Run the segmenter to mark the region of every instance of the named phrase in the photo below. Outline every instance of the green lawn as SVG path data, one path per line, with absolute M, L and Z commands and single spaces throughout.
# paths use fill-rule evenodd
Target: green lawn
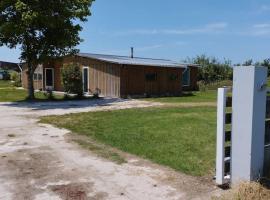
M 19 89 L 13 86 L 11 82 L 10 81 L 6 81 L 0 80 L 0 102 L 15 102 L 26 101 L 27 95 L 27 90 L 23 89 Z M 35 95 L 35 101 L 47 101 L 49 100 L 47 96 L 45 96 L 43 92 L 36 92 Z M 53 97 L 55 97 L 51 100 L 58 101 L 62 101 L 66 100 L 63 95 L 55 95 L 54 93 Z M 76 100 L 76 98 L 71 97 L 67 100 Z
M 13 87 L 10 81 L 8 81 L 0 80 L 0 88 L 2 88 Z
M 11 102 L 22 101 L 26 100 L 27 96 L 27 91 L 23 89 L 19 89 L 13 86 L 11 82 L 9 81 L 5 81 L 1 80 L 0 83 L 0 102 Z M 36 95 L 35 96 L 38 101 L 46 100 L 47 98 L 42 92 L 38 92 L 34 94 Z M 56 95 L 56 99 L 60 99 L 63 97 L 57 96 Z
M 143 100 L 158 102 L 167 103 L 189 103 L 208 102 L 216 102 L 217 98 L 217 91 L 211 91 L 201 92 L 197 91 L 199 92 L 187 92 L 182 95 L 184 96 L 178 97 L 170 97 L 152 98 L 147 98 Z
M 59 117 L 55 116 L 43 117 L 41 122 L 48 123 L 71 130 L 75 133 L 86 135 L 98 141 L 119 149 L 151 160 L 157 163 L 168 166 L 172 168 L 186 173 L 191 175 L 200 176 L 206 175 L 214 171 L 215 145 L 216 109 L 212 107 L 180 108 L 166 108 L 155 108 L 133 109 L 113 111 L 88 113 L 71 114 Z

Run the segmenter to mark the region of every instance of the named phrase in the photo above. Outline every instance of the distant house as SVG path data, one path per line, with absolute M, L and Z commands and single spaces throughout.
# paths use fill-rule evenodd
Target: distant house
M 141 96 L 152 95 L 158 96 L 175 95 L 180 95 L 183 90 L 192 90 L 197 89 L 197 77 L 198 65 L 183 63 L 178 63 L 170 60 L 134 57 L 94 54 L 84 53 L 80 53 L 74 56 L 68 56 L 56 61 L 52 61 L 38 66 L 34 75 L 34 89 L 45 90 L 49 89 L 57 91 L 63 91 L 63 87 L 61 81 L 61 69 L 64 65 L 72 63 L 78 63 L 81 67 L 83 79 L 83 91 L 88 94 L 92 94 L 97 90 L 99 90 L 102 96 L 113 97 Z M 27 88 L 26 66 L 23 70 L 23 87 Z
M 11 70 L 19 72 L 21 72 L 19 66 L 19 64 L 18 63 L 14 63 L 10 62 L 0 61 L 0 69 L 3 70 Z

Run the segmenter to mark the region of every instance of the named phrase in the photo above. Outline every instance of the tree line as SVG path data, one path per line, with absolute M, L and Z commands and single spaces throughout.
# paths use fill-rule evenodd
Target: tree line
M 232 64 L 232 61 L 228 59 L 220 60 L 219 59 L 215 57 L 210 57 L 205 55 L 201 55 L 194 58 L 188 58 L 184 61 L 191 63 L 197 64 L 201 66 L 199 69 L 198 80 L 202 81 L 206 84 L 207 84 L 219 81 L 228 80 L 232 80 L 233 76 L 233 67 L 236 66 L 242 66 L 240 65 L 247 66 L 252 65 L 259 66 L 263 66 L 268 68 L 268 75 L 270 75 L 270 58 L 268 59 L 264 59 L 263 61 L 255 62 L 251 59 L 246 60 L 242 63 L 234 64 Z

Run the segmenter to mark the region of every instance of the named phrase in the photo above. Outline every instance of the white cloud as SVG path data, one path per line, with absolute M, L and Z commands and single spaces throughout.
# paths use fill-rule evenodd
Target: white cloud
M 224 22 L 219 22 L 221 23 L 217 23 L 207 24 L 201 27 L 188 29 L 142 29 L 123 31 L 115 32 L 115 36 L 137 35 L 155 35 L 159 34 L 168 35 L 183 35 L 200 34 L 204 34 L 219 33 L 224 31 L 228 26 L 228 24 Z
M 270 36 L 270 23 L 262 23 L 258 24 L 255 24 L 249 28 L 245 31 L 240 32 L 241 35 L 254 36 L 258 36 L 256 37 L 263 36 Z
M 162 48 L 164 45 L 158 44 L 156 45 L 146 46 L 135 48 L 136 51 L 146 51 L 156 49 Z
M 270 5 L 262 5 L 260 8 L 260 10 L 261 12 L 270 11 Z
M 262 24 L 256 24 L 252 27 L 260 29 L 266 28 L 270 28 L 270 24 L 266 23 Z

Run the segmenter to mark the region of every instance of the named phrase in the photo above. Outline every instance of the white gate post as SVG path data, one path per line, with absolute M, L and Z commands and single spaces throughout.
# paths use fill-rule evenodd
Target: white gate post
M 263 172 L 265 131 L 266 95 L 267 69 L 268 68 L 249 66 L 234 67 L 233 94 L 233 98 L 232 107 L 233 111 L 232 128 L 231 175 L 232 184 L 236 184 L 242 181 L 255 181 L 259 179 Z
M 228 89 L 226 88 L 219 88 L 218 91 L 217 111 L 217 134 L 216 153 L 216 182 L 218 185 L 222 185 L 225 183 L 224 176 L 224 171 L 225 165 L 224 161 L 225 157 L 225 123 L 226 111 L 227 93 Z

